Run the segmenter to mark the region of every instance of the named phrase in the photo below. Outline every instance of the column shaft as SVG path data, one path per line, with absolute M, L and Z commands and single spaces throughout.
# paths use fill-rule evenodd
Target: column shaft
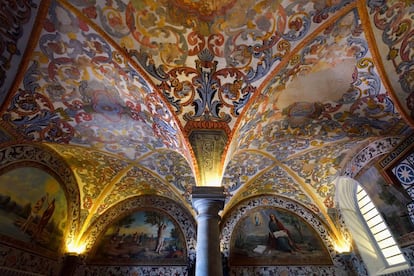
M 219 227 L 220 217 L 217 213 L 224 208 L 224 199 L 222 187 L 197 187 L 192 195 L 193 205 L 198 213 L 197 220 L 197 233 L 196 266 L 196 276 L 219 276 L 223 275 L 222 266 L 222 261 L 220 249 L 220 236 Z
M 75 271 L 77 267 L 80 262 L 80 258 L 79 255 L 69 254 L 67 254 L 63 256 L 63 257 L 59 274 L 59 276 L 73 276 L 75 275 Z

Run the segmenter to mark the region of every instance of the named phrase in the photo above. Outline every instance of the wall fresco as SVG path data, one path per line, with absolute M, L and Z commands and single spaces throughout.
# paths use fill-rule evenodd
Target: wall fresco
M 263 208 L 252 210 L 239 220 L 233 231 L 230 246 L 230 250 L 229 261 L 231 266 L 243 265 L 266 266 L 281 265 L 285 264 L 294 265 L 331 265 L 332 261 L 328 252 L 316 232 L 300 218 L 293 214 L 283 210 L 274 208 Z
M 256 222 L 254 215 L 255 211 L 265 209 L 280 209 L 285 212 L 290 212 L 304 220 L 317 234 L 322 241 L 329 254 L 332 261 L 332 266 L 327 265 L 322 268 L 317 266 L 309 265 L 281 267 L 276 265 L 269 267 L 270 266 L 253 265 L 248 267 L 241 265 L 236 267 L 231 266 L 229 271 L 237 271 L 241 272 L 246 271 L 276 271 L 278 272 L 284 269 L 293 273 L 304 271 L 318 271 L 322 269 L 329 275 L 337 275 L 349 269 L 349 266 L 345 264 L 343 257 L 334 250 L 333 242 L 334 240 L 325 224 L 320 221 L 314 214 L 314 213 L 293 201 L 286 198 L 271 196 L 256 196 L 245 200 L 224 214 L 221 225 L 221 246 L 224 256 L 228 258 L 231 253 L 231 244 L 233 231 L 242 219 L 249 216 L 253 219 L 253 226 Z M 340 228 L 343 234 L 347 233 L 346 228 Z M 339 223 L 338 227 L 342 227 Z
M 414 31 L 412 22 L 413 10 L 411 1 L 375 1 L 369 0 L 367 3 L 367 8 L 373 27 L 373 31 L 377 33 L 378 43 L 383 43 L 385 47 L 384 51 L 380 51 L 381 58 L 385 65 L 384 68 L 390 77 L 389 80 L 392 84 L 393 92 L 404 111 L 408 116 L 412 124 L 414 117 L 414 85 L 413 74 L 414 70 L 413 65 L 414 57 L 412 44 L 414 37 Z
M 32 61 L 24 77 L 23 83 L 10 102 L 6 113 L 1 117 L 6 121 L 21 135 L 29 140 L 44 141 L 59 143 L 71 143 L 87 146 L 92 146 L 127 158 L 134 159 L 148 152 L 150 148 L 162 148 L 166 147 L 179 150 L 187 146 L 181 142 L 182 136 L 176 132 L 178 128 L 168 109 L 154 92 L 152 86 L 138 74 L 116 49 L 112 48 L 105 39 L 95 32 L 83 21 L 59 4 L 52 2 L 37 47 L 32 55 Z M 137 143 L 146 139 L 146 146 L 136 147 Z
M 243 118 L 237 133 L 243 139 L 233 140 L 239 144 L 231 148 L 247 149 L 256 148 L 275 156 L 294 171 L 315 193 L 328 208 L 333 202 L 334 190 L 333 181 L 339 168 L 341 155 L 369 136 L 387 133 L 392 134 L 400 132 L 403 126 L 392 102 L 386 95 L 385 87 L 381 83 L 362 31 L 357 10 L 352 10 L 307 43 L 297 55 L 296 59 L 278 72 L 269 84 L 264 88 L 261 96 L 257 98 Z M 345 147 L 341 149 L 338 143 L 330 149 L 343 153 L 329 154 L 324 150 L 319 151 L 317 148 L 333 142 L 342 140 L 348 136 L 352 141 L 340 143 Z M 291 160 L 283 160 L 291 155 L 296 156 L 306 151 L 312 151 L 312 154 L 307 153 Z M 319 98 L 320 102 L 306 101 L 311 94 L 311 98 Z M 228 152 L 237 157 L 237 152 Z M 326 175 L 316 175 L 315 172 L 322 173 Z M 309 89 L 316 90 L 308 94 Z M 322 92 L 328 88 L 329 93 Z M 334 155 L 328 163 L 327 160 Z M 297 102 L 298 97 L 301 101 Z
M 139 161 L 140 165 L 152 171 L 159 176 L 167 181 L 176 188 L 190 201 L 188 193 L 192 186 L 196 186 L 195 179 L 192 169 L 186 160 L 183 156 L 176 152 L 170 151 L 161 151 L 159 152 L 155 152 L 151 155 L 144 158 Z
M 0 176 L 0 182 L 1 234 L 12 238 L 22 242 L 45 248 L 53 252 L 57 252 L 61 251 L 68 223 L 67 210 L 67 205 L 65 195 L 59 184 L 55 178 L 42 170 L 35 168 L 25 167 L 23 168 L 17 168 L 7 172 L 3 172 Z M 28 245 L 29 248 L 34 246 Z
M 291 137 L 296 140 L 297 136 L 304 140 L 303 146 L 310 146 L 309 140 L 336 141 L 346 136 L 357 137 L 366 137 L 375 133 L 392 131 L 399 118 L 390 99 L 385 96 L 386 90 L 382 85 L 373 63 L 366 41 L 360 30 L 359 20 L 355 10 L 339 20 L 306 45 L 297 55 L 294 61 L 280 71 L 263 90 L 262 97 L 257 97 L 257 104 L 253 104 L 242 120 L 239 134 L 245 138 L 238 141 L 240 147 L 244 148 L 250 146 L 254 140 L 266 134 L 265 142 L 278 141 L 279 137 L 287 141 Z M 301 78 L 306 79 L 302 81 L 307 85 L 298 90 L 302 93 L 283 96 L 283 93 L 294 92 L 289 90 L 290 85 L 298 85 L 297 81 Z M 347 63 L 348 59 L 357 61 L 356 65 L 351 65 L 349 75 L 343 74 L 339 78 L 331 70 L 340 70 L 346 72 L 347 68 L 342 67 Z M 338 90 L 329 88 L 331 80 L 343 88 Z M 322 100 L 317 102 L 307 101 L 307 97 L 311 95 Z M 329 89 L 329 96 L 322 92 L 324 89 Z M 375 124 L 369 124 L 370 120 L 376 120 Z M 335 80 L 329 78 L 330 74 L 334 75 Z M 279 101 L 281 97 L 286 97 L 285 101 Z M 311 89 L 316 91 L 312 93 L 306 93 Z M 262 127 L 251 127 L 258 124 Z M 315 81 L 309 83 L 309 78 Z M 301 102 L 296 102 L 300 96 Z M 331 91 L 338 91 L 337 95 Z
M 195 256 L 196 238 L 196 226 L 194 218 L 191 214 L 180 205 L 167 198 L 155 196 L 138 196 L 121 202 L 110 208 L 100 216 L 98 218 L 89 228 L 85 233 L 82 240 L 86 245 L 86 255 L 94 249 L 94 244 L 99 243 L 99 236 L 114 222 L 125 215 L 125 212 L 131 213 L 135 210 L 140 210 L 144 209 L 157 211 L 165 213 L 170 217 L 174 219 L 180 229 L 183 233 L 185 241 L 187 256 L 190 260 L 194 260 Z
M 99 239 L 99 243 L 95 246 L 94 255 L 89 258 L 91 262 L 106 264 L 144 264 L 148 265 L 173 264 L 186 264 L 187 260 L 186 243 L 182 232 L 174 219 L 169 216 L 165 213 L 155 210 L 142 210 L 133 213 L 122 218 L 110 225 L 105 232 Z
M 225 120 L 232 124 L 256 89 L 253 83 L 261 79 L 298 43 L 319 24 L 325 21 L 335 12 L 347 5 L 351 1 L 342 1 L 330 4 L 312 4 L 305 13 L 302 2 L 293 3 L 281 1 L 270 2 L 265 5 L 253 0 L 223 4 L 223 9 L 213 8 L 207 4 L 201 9 L 194 8 L 198 5 L 185 4 L 175 1 L 165 1 L 160 4 L 150 0 L 144 2 L 132 1 L 128 3 L 112 2 L 102 3 L 98 1 L 90 3 L 74 2 L 75 6 L 100 26 L 119 44 L 124 46 L 132 57 L 136 59 L 158 86 L 180 117 L 183 126 L 187 120 L 200 119 L 205 115 L 214 120 Z M 209 78 L 202 78 L 203 74 Z
M 362 172 L 362 167 L 391 148 L 410 131 L 399 112 L 402 108 L 408 116 L 413 116 L 412 91 L 412 5 L 406 1 L 305 1 L 299 0 L 261 1 L 216 1 L 156 0 L 106 1 L 102 0 L 18 1 L 10 1 L 1 17 L 9 28 L 0 27 L 1 36 L 9 47 L 0 47 L 0 91 L 1 119 L 0 142 L 8 143 L 0 151 L 0 170 L 18 161 L 33 161 L 59 179 L 68 199 L 68 232 L 65 241 L 86 242 L 89 251 L 106 228 L 124 214 L 138 208 L 156 206 L 177 220 L 188 246 L 187 257 L 193 260 L 195 249 L 195 225 L 191 205 L 191 187 L 197 183 L 195 174 L 201 174 L 188 136 L 197 127 L 224 129 L 232 144 L 225 145 L 225 157 L 216 159 L 226 194 L 226 212 L 240 211 L 269 204 L 276 208 L 291 209 L 313 227 L 322 238 L 335 264 L 325 267 L 318 266 L 233 268 L 233 273 L 307 273 L 313 269 L 324 274 L 341 273 L 339 257 L 333 249 L 332 235 L 346 229 L 330 216 L 335 213 L 335 177 L 343 173 L 355 176 Z M 104 268 L 82 266 L 81 271 L 88 273 L 186 273 L 185 266 L 136 268 L 115 265 Z M 21 60 L 38 9 L 42 24 L 35 25 L 28 46 L 31 52 Z M 376 139 L 387 136 L 391 139 L 372 143 L 348 163 L 351 153 Z M 229 225 L 224 224 L 224 253 L 229 254 Z M 8 146 L 14 138 L 32 145 Z M 56 152 L 41 149 L 37 143 L 45 143 Z M 13 91 L 1 91 L 11 86 Z
M 71 243 L 78 233 L 79 229 L 80 212 L 79 207 L 79 189 L 75 177 L 67 164 L 54 152 L 36 145 L 18 144 L 0 149 L 0 171 L 6 171 L 17 166 L 25 167 L 26 166 L 30 166 L 38 168 L 42 168 L 53 174 L 54 177 L 59 180 L 62 186 L 60 186 L 65 193 L 67 204 L 67 222 L 65 236 L 65 240 L 66 244 Z M 2 188 L 6 190 L 9 188 L 4 186 Z
M 20 62 L 21 62 L 29 40 L 31 32 L 38 10 L 40 1 L 36 0 L 30 0 L 18 1 L 13 0 L 7 2 L 7 5 L 4 5 L 0 11 L 0 18 L 2 18 L 2 23 L 0 27 L 0 107 L 2 105 L 7 96 L 9 90 L 12 86 L 15 76 L 18 71 Z

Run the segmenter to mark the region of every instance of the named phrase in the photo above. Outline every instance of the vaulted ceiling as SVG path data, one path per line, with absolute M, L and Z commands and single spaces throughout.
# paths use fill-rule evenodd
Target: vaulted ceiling
M 116 204 L 137 195 L 158 195 L 171 198 L 191 210 L 191 187 L 195 185 L 223 185 L 227 197 L 224 213 L 246 198 L 259 195 L 277 195 L 290 198 L 310 209 L 331 227 L 335 228 L 327 209 L 335 207 L 335 180 L 354 153 L 378 137 L 407 135 L 414 124 L 414 7 L 411 1 L 383 1 L 223 0 L 219 1 L 161 0 L 89 0 L 25 1 L 11 2 L 1 10 L 0 45 L 0 141 L 5 144 L 20 142 L 41 144 L 56 152 L 71 167 L 79 186 L 83 231 L 101 214 Z

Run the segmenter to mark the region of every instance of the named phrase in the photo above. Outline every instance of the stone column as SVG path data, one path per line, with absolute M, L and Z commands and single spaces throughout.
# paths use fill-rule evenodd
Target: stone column
M 197 212 L 197 237 L 196 260 L 196 276 L 223 276 L 222 265 L 222 261 L 220 249 L 220 242 L 219 223 L 221 218 L 217 213 L 224 208 L 224 198 L 223 187 L 201 187 L 195 186 L 192 190 L 192 202 L 194 207 Z
M 74 253 L 68 253 L 63 256 L 60 269 L 59 276 L 73 276 L 75 275 L 75 271 L 81 260 L 80 255 L 78 255 Z

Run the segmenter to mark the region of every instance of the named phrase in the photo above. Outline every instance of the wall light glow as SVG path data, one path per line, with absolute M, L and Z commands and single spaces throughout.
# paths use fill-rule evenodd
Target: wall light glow
M 221 178 L 218 173 L 216 173 L 208 172 L 207 174 L 206 172 L 206 177 L 205 182 L 203 186 L 221 186 Z
M 69 244 L 67 244 L 67 252 L 70 253 L 75 253 L 79 255 L 85 252 L 86 248 L 86 244 L 76 244 L 73 242 Z
M 351 246 L 349 242 L 344 240 L 337 240 L 334 245 L 334 249 L 339 253 L 349 253 L 351 250 Z

